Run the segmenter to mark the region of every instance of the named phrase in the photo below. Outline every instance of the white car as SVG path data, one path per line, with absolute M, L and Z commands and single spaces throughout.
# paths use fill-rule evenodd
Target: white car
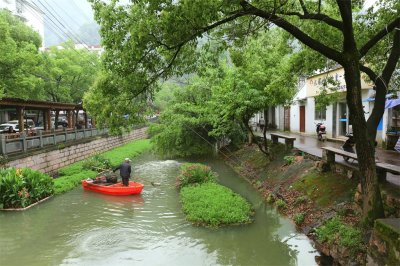
M 0 125 L 0 133 L 12 133 L 19 132 L 19 126 L 18 124 L 6 123 L 5 123 Z M 10 127 L 12 128 L 10 132 Z
M 33 120 L 31 119 L 25 119 L 23 120 L 26 126 L 26 123 L 30 129 L 34 129 L 35 128 L 35 124 Z M 18 125 L 18 120 L 10 120 L 12 121 L 8 121 L 7 124 L 14 124 Z

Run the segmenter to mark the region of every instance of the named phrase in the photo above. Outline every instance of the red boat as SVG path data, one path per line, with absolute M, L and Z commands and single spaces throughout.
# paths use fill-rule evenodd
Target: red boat
M 85 190 L 111 195 L 129 195 L 140 194 L 144 186 L 142 183 L 135 182 L 131 181 L 129 181 L 129 186 L 123 186 L 123 184 L 122 183 L 118 183 L 110 185 L 98 183 L 93 183 L 93 181 L 83 180 L 81 181 L 83 189 Z

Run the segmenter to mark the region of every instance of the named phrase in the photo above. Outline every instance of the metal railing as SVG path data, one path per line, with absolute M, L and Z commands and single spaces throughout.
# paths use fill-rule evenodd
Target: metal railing
M 84 129 L 67 129 L 66 128 L 59 130 L 45 131 L 39 130 L 35 133 L 26 134 L 26 132 L 15 134 L 0 134 L 0 153 L 4 155 L 21 152 L 26 152 L 33 149 L 40 148 L 53 145 L 54 146 L 62 143 L 66 143 L 91 137 L 103 135 L 108 133 L 108 129 L 100 129 L 96 128 Z

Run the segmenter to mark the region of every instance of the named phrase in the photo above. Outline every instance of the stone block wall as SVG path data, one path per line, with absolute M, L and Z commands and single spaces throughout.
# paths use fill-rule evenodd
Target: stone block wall
M 132 140 L 143 139 L 147 138 L 147 127 L 134 130 L 131 133 L 120 136 L 114 136 L 97 139 L 90 142 L 70 146 L 63 149 L 46 152 L 15 160 L 8 162 L 5 166 L 21 168 L 25 167 L 41 171 L 42 172 L 49 173 L 67 165 L 68 165 L 87 158 L 97 153 L 103 152 L 124 144 Z

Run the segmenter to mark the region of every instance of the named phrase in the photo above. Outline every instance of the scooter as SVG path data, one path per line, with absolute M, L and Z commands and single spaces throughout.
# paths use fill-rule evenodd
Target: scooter
M 355 153 L 354 147 L 355 145 L 355 141 L 353 135 L 353 134 L 349 133 L 351 134 L 346 134 L 346 138 L 347 136 L 348 138 L 342 146 L 342 149 L 347 152 L 354 153 Z M 350 158 L 346 156 L 343 156 L 343 159 L 347 162 L 348 162 Z
M 325 141 L 326 139 L 326 129 L 325 125 L 321 122 L 316 124 L 316 130 L 319 142 L 320 141 Z

